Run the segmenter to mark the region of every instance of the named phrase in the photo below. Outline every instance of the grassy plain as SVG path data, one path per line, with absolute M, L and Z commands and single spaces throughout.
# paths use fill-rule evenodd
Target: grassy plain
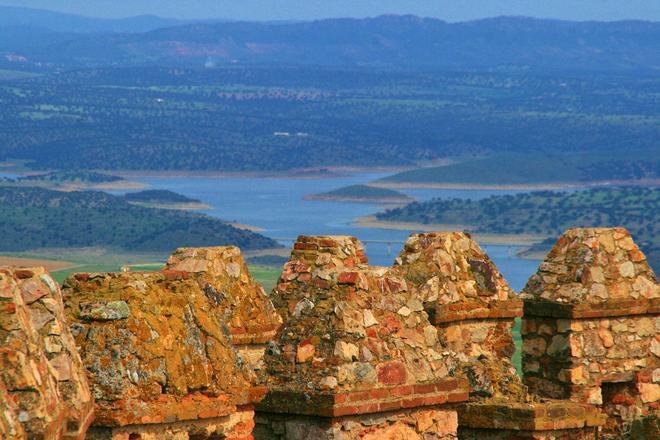
M 60 283 L 69 276 L 74 273 L 87 272 L 119 272 L 123 266 L 118 264 L 97 263 L 91 264 L 81 264 L 59 269 L 51 270 L 53 277 Z M 275 286 L 281 270 L 276 268 L 254 265 L 248 265 L 251 274 L 264 288 L 269 293 Z M 130 265 L 132 271 L 154 271 L 163 267 L 164 262 L 144 262 L 144 263 Z

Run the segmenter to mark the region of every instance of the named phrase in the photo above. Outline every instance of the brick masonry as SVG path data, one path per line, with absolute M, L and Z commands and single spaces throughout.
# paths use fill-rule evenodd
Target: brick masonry
M 491 439 L 495 440 L 504 439 L 579 439 L 590 440 L 595 438 L 599 428 L 604 422 L 602 414 L 594 406 L 562 401 L 552 401 L 529 403 L 517 403 L 509 400 L 497 402 L 493 401 L 487 403 L 481 402 L 463 405 L 459 411 L 459 439 Z

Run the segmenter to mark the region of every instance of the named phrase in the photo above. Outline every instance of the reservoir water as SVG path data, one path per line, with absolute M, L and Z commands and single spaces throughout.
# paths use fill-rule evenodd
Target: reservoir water
M 371 264 L 380 265 L 391 265 L 410 232 L 359 227 L 353 223 L 356 218 L 374 213 L 384 208 L 378 204 L 304 200 L 305 196 L 324 192 L 347 185 L 365 183 L 386 175 L 377 173 L 355 173 L 343 177 L 323 178 L 184 177 L 142 177 L 129 179 L 144 183 L 155 189 L 167 189 L 201 201 L 213 207 L 205 213 L 228 220 L 263 228 L 263 234 L 276 239 L 286 246 L 291 246 L 291 240 L 301 234 L 310 235 L 353 235 L 363 240 L 390 241 L 390 246 L 386 243 L 368 243 L 366 247 Z M 520 290 L 537 268 L 539 262 L 516 257 L 518 246 L 482 245 L 515 290 Z M 435 197 L 480 199 L 494 195 L 512 194 L 525 191 L 503 190 L 470 190 L 408 189 L 401 191 L 421 201 Z

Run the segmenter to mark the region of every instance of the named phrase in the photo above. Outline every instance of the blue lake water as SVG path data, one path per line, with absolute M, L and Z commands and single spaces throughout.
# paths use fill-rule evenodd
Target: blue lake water
M 305 196 L 327 191 L 347 185 L 365 183 L 384 176 L 378 173 L 356 173 L 344 177 L 315 179 L 303 178 L 189 177 L 143 177 L 130 179 L 144 183 L 155 189 L 167 189 L 202 201 L 212 207 L 207 214 L 228 220 L 264 228 L 263 234 L 277 239 L 286 246 L 291 246 L 291 240 L 301 234 L 310 235 L 353 235 L 363 240 L 392 241 L 390 246 L 386 243 L 368 243 L 366 247 L 371 264 L 380 265 L 391 265 L 410 232 L 357 227 L 352 223 L 356 218 L 374 213 L 382 209 L 382 205 L 344 202 L 304 200 Z M 484 249 L 495 262 L 514 289 L 520 290 L 531 275 L 535 272 L 539 262 L 521 259 L 516 256 L 517 246 L 483 245 Z M 479 199 L 494 195 L 513 194 L 525 191 L 503 190 L 468 190 L 408 189 L 401 191 L 420 200 L 426 200 L 434 197 Z

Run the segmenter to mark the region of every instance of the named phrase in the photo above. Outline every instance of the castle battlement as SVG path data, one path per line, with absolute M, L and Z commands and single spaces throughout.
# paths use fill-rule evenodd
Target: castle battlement
M 251 276 L 238 247 L 179 248 L 160 271 L 76 274 L 65 281 L 61 290 L 43 269 L 0 268 L 0 437 L 9 439 L 50 438 L 138 440 L 225 439 L 528 439 L 658 438 L 660 402 L 660 286 L 645 257 L 625 229 L 571 229 L 563 235 L 518 296 L 488 256 L 467 233 L 442 232 L 411 235 L 392 267 L 370 266 L 360 240 L 345 236 L 299 236 L 273 292 L 268 294 Z M 515 350 L 513 327 L 522 319 L 522 376 L 510 360 Z

